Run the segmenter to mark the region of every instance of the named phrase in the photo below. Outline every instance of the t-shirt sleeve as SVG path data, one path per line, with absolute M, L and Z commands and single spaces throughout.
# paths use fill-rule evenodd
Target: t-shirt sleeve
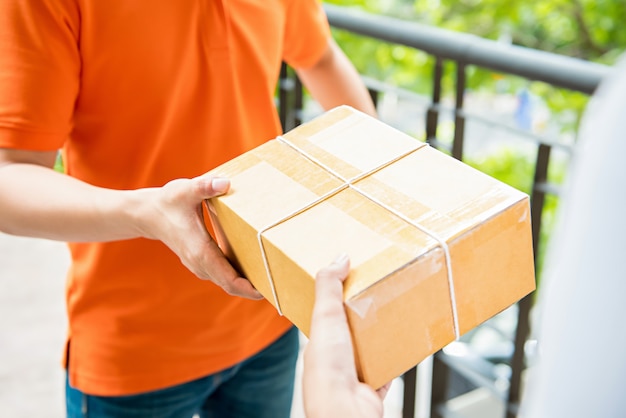
M 326 15 L 319 0 L 291 0 L 287 12 L 286 26 L 284 44 L 283 60 L 294 68 L 306 68 L 311 66 L 316 63 L 326 49 L 330 35 L 330 29 Z
M 0 147 L 40 151 L 48 151 L 60 148 L 71 130 L 73 111 L 78 91 L 80 74 L 80 57 L 78 45 L 79 27 L 79 13 L 74 0 L 2 0 L 0 4 Z

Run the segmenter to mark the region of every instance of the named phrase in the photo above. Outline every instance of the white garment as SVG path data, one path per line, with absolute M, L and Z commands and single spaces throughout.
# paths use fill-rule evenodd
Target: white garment
M 607 79 L 603 81 L 589 104 L 583 120 L 572 168 L 567 181 L 559 218 L 560 222 L 551 244 L 540 292 L 537 335 L 539 352 L 537 364 L 530 369 L 520 416 L 526 418 L 609 418 L 626 417 L 626 56 L 624 56 Z

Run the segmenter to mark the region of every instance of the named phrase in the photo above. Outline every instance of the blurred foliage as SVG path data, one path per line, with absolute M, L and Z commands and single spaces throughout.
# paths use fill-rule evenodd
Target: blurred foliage
M 626 0 L 536 0 L 532 1 L 510 0 L 325 0 L 326 3 L 349 7 L 455 31 L 473 34 L 485 38 L 610 65 L 626 50 Z M 430 94 L 432 71 L 434 59 L 430 56 L 403 46 L 387 44 L 335 29 L 334 35 L 361 73 L 380 80 L 423 94 Z M 467 73 L 467 88 L 474 90 L 486 90 L 513 93 L 525 87 L 533 94 L 543 99 L 556 118 L 563 118 L 559 122 L 563 130 L 575 130 L 588 99 L 586 95 L 515 77 L 504 76 L 477 67 L 469 67 Z M 451 94 L 454 83 L 452 71 L 445 71 L 444 90 Z
M 609 64 L 614 63 L 617 56 L 626 49 L 626 3 L 622 0 L 536 0 L 532 1 L 510 0 L 325 0 L 326 3 L 356 8 L 370 12 L 399 18 L 461 32 L 470 33 L 485 38 L 510 42 L 517 45 Z
M 513 149 L 507 148 L 503 148 L 499 152 L 485 156 L 479 159 L 467 160 L 466 163 L 515 188 L 529 194 L 531 193 L 532 181 L 534 174 L 534 165 L 527 157 Z
M 65 173 L 64 163 L 63 160 L 62 153 L 59 151 L 57 154 L 57 155 L 54 166 L 54 170 L 60 173 Z

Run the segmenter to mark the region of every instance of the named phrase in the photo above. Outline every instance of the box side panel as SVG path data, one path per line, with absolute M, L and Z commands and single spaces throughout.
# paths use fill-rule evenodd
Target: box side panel
M 235 212 L 221 201 L 217 200 L 209 200 L 208 209 L 219 246 L 236 269 L 253 284 L 260 293 L 274 305 L 274 300 L 268 280 L 259 244 L 257 238 L 257 232 L 251 225 L 247 223 Z
M 513 304 L 535 289 L 535 281 L 530 218 L 529 199 L 525 199 L 451 242 L 450 247 L 453 263 L 454 279 L 457 301 L 460 331 L 465 333 Z
M 416 365 L 429 355 L 439 350 L 454 339 L 452 311 L 443 251 L 435 249 L 404 268 L 385 278 L 361 294 L 352 298 L 346 302 L 346 308 L 355 346 L 360 378 L 374 387 L 379 387 Z
M 315 284 L 314 277 L 308 273 L 268 240 L 264 240 L 265 253 L 268 258 L 271 274 L 278 297 L 279 304 L 283 315 L 291 321 L 301 331 L 307 336 L 309 336 L 311 319 L 315 297 Z M 274 303 L 271 293 L 266 297 Z
M 362 289 L 361 296 L 368 294 L 371 288 L 377 287 L 381 278 L 394 275 L 397 271 L 406 269 L 416 258 L 412 253 L 403 251 L 385 238 L 358 224 L 352 219 L 346 216 L 345 223 L 352 223 L 358 227 L 351 230 L 354 234 L 349 233 L 343 234 L 331 225 L 326 230 L 316 222 L 306 223 L 290 223 L 290 239 L 294 239 L 293 245 L 286 245 L 284 240 L 273 235 L 263 238 L 265 253 L 283 314 L 295 324 L 305 335 L 309 335 L 311 317 L 315 298 L 315 274 L 340 253 L 344 251 L 351 255 L 351 267 L 350 274 L 344 285 L 344 300 L 349 300 L 357 289 Z M 443 267 L 434 259 L 431 263 L 421 263 L 433 271 Z M 308 260 L 292 255 L 295 247 L 304 254 L 309 254 Z M 395 288 L 396 293 L 403 293 L 402 285 L 411 286 L 411 282 L 397 284 Z M 304 268 L 311 265 L 311 259 L 319 259 L 316 268 Z M 352 305 L 356 310 L 360 303 L 356 302 Z M 387 292 L 387 297 L 392 297 L 393 292 Z M 312 215 L 311 220 L 319 219 Z
M 338 255 L 344 252 L 350 256 L 351 262 L 350 275 L 344 284 L 344 297 L 348 299 L 377 285 L 378 281 L 404 268 L 436 246 L 436 242 L 425 234 L 351 189 L 346 189 L 302 213 L 264 232 L 263 241 L 272 276 L 283 313 L 307 335 L 314 298 L 314 278 L 317 271 L 331 262 Z

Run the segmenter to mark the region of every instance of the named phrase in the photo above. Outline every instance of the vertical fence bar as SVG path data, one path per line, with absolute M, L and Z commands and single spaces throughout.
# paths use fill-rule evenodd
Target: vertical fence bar
M 441 97 L 441 90 L 443 71 L 443 59 L 436 56 L 433 73 L 433 84 L 432 101 L 427 111 L 426 118 L 426 142 L 436 142 L 439 108 Z
M 461 62 L 456 62 L 456 87 L 455 110 L 455 127 L 451 153 L 453 157 L 459 160 L 463 160 L 463 155 L 465 123 L 465 118 L 462 113 L 466 83 L 466 79 L 465 64 Z
M 286 63 L 282 63 L 280 71 L 279 82 L 278 90 L 279 89 L 278 95 L 279 103 L 278 102 L 279 110 L 279 116 L 282 127 L 285 131 L 287 127 L 288 103 L 288 71 Z
M 301 81 L 297 75 L 293 75 L 295 81 L 294 88 L 294 110 L 293 127 L 299 126 L 303 121 L 303 110 L 304 90 L 303 85 Z
M 538 148 L 533 185 L 531 195 L 531 211 L 532 227 L 533 247 L 535 259 L 537 261 L 541 227 L 542 214 L 545 201 L 545 192 L 544 187 L 548 179 L 548 172 L 551 150 L 551 145 L 540 144 Z
M 377 90 L 373 88 L 369 88 L 368 91 L 371 99 L 374 105 L 374 109 L 378 109 L 379 96 L 380 92 Z
M 415 397 L 417 386 L 417 367 L 413 367 L 413 368 L 406 372 L 403 376 L 404 387 L 403 392 L 403 401 L 402 418 L 414 418 L 415 412 Z
M 441 406 L 447 402 L 449 380 L 450 372 L 448 366 L 434 354 L 433 360 L 431 395 L 430 418 L 443 418 L 439 411 Z
M 530 332 L 529 316 L 533 303 L 534 294 L 530 294 L 522 299 L 518 304 L 518 321 L 514 343 L 515 347 L 511 362 L 511 374 L 506 413 L 506 418 L 516 418 L 518 409 L 521 399 L 521 393 L 522 373 L 525 368 L 525 355 L 524 346 Z M 531 198 L 531 214 L 533 247 L 535 264 L 538 259 L 543 208 L 545 201 L 545 190 L 543 186 L 547 183 L 551 149 L 550 145 L 540 144 L 538 148 Z
M 532 306 L 533 294 L 529 294 L 518 302 L 518 321 L 516 329 L 514 344 L 514 350 L 511 362 L 511 374 L 509 390 L 505 414 L 506 418 L 513 418 L 517 417 L 521 395 L 521 381 L 522 373 L 525 367 L 525 343 L 530 331 L 530 326 L 529 321 L 530 311 Z

